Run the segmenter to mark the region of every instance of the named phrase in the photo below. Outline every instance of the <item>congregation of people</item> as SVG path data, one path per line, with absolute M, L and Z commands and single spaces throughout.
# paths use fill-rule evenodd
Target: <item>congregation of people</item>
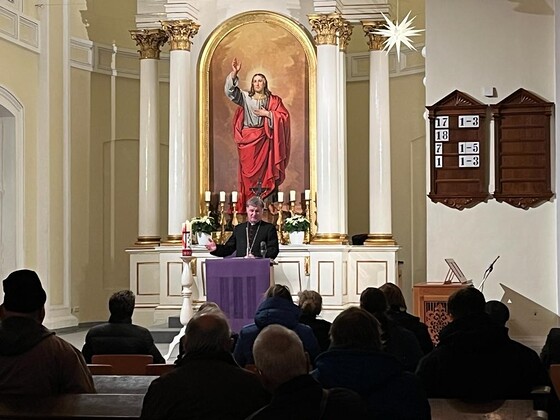
M 331 323 L 321 318 L 322 296 L 314 290 L 300 291 L 296 304 L 287 286 L 273 285 L 267 290 L 251 324 L 232 332 L 226 315 L 214 302 L 205 302 L 195 313 L 186 326 L 175 368 L 152 381 L 144 397 L 140 417 L 147 420 L 168 419 L 431 419 L 430 399 L 438 398 L 484 401 L 511 399 L 531 400 L 533 389 L 550 385 L 548 365 L 560 362 L 560 329 L 552 328 L 540 358 L 535 351 L 509 337 L 507 325 L 509 317 L 507 305 L 497 301 L 486 302 L 483 293 L 473 287 L 460 288 L 449 297 L 447 310 L 452 321 L 439 332 L 439 342 L 434 346 L 428 327 L 408 311 L 403 294 L 396 284 L 388 283 L 379 288 L 369 287 L 361 292 L 360 305 L 342 310 Z M 47 295 L 37 274 L 30 270 L 17 270 L 3 280 L 4 300 L 0 308 L 0 395 L 40 396 L 96 393 L 94 382 L 87 365 L 95 354 L 150 354 L 156 364 L 165 362 L 148 330 L 133 324 L 134 295 L 129 289 L 115 293 L 109 299 L 110 320 L 89 329 L 81 352 L 43 325 Z

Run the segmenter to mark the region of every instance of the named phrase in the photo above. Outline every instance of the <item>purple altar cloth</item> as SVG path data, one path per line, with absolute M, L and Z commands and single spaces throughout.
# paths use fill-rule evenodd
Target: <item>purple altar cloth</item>
M 262 302 L 264 293 L 270 285 L 270 258 L 227 258 L 223 259 L 206 259 L 206 275 L 207 301 L 216 302 L 228 317 L 232 331 L 239 332 L 242 327 L 254 322 L 254 316 L 258 305 Z

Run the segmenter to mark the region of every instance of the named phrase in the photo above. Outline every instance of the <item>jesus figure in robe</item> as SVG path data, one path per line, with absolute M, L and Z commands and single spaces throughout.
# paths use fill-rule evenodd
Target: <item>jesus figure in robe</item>
M 290 149 L 290 116 L 280 97 L 273 94 L 269 91 L 266 77 L 262 74 L 258 73 L 253 76 L 250 91 L 243 91 L 238 86 L 238 74 L 241 68 L 241 62 L 234 58 L 231 67 L 231 72 L 227 75 L 225 85 L 225 93 L 230 100 L 238 105 L 233 118 L 234 140 L 237 146 L 239 159 L 238 180 L 238 203 L 244 204 L 250 197 L 256 195 L 250 188 L 260 186 L 263 191 L 259 194 L 262 199 L 276 191 L 285 179 L 285 171 L 289 161 Z

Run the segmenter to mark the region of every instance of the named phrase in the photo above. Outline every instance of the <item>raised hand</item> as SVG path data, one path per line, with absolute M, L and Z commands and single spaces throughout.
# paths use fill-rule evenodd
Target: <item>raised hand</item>
M 236 77 L 241 68 L 241 62 L 236 59 L 238 58 L 233 58 L 232 63 L 232 77 Z

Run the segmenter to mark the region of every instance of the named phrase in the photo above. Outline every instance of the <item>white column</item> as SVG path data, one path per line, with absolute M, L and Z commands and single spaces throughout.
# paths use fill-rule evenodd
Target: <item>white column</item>
M 317 233 L 313 239 L 313 243 L 340 243 L 346 240 L 341 234 L 341 217 L 340 204 L 342 200 L 340 178 L 339 111 L 338 96 L 339 92 L 338 49 L 336 42 L 336 31 L 341 20 L 339 14 L 333 13 L 328 15 L 310 15 L 309 19 L 313 29 L 317 34 L 315 38 L 317 45 Z
M 138 237 L 136 245 L 145 246 L 159 245 L 160 239 L 160 157 L 159 134 L 159 91 L 158 68 L 160 49 L 167 37 L 161 29 L 131 31 L 132 37 L 140 48 L 140 118 L 139 141 L 139 182 Z
M 365 245 L 395 245 L 392 235 L 391 200 L 391 161 L 390 138 L 390 112 L 388 55 L 381 50 L 381 37 L 370 32 L 375 29 L 375 25 L 364 25 L 364 30 L 369 34 L 370 48 L 370 62 L 369 119 L 370 123 L 369 134 L 370 157 L 369 162 L 369 187 L 370 201 L 369 220 L 370 232 L 366 241 Z
M 196 156 L 189 152 L 189 141 L 195 141 L 195 139 L 189 139 L 189 121 L 188 99 L 192 93 L 189 86 L 190 74 L 191 45 L 190 38 L 198 32 L 199 25 L 189 20 L 163 21 L 164 30 L 168 33 L 171 47 L 170 58 L 170 77 L 169 88 L 170 92 L 169 105 L 169 165 L 168 190 L 169 194 L 168 201 L 168 243 L 178 243 L 181 239 L 181 225 L 187 218 L 191 218 L 195 214 L 189 214 L 189 206 L 197 197 L 189 186 L 189 178 L 190 168 L 197 164 Z

